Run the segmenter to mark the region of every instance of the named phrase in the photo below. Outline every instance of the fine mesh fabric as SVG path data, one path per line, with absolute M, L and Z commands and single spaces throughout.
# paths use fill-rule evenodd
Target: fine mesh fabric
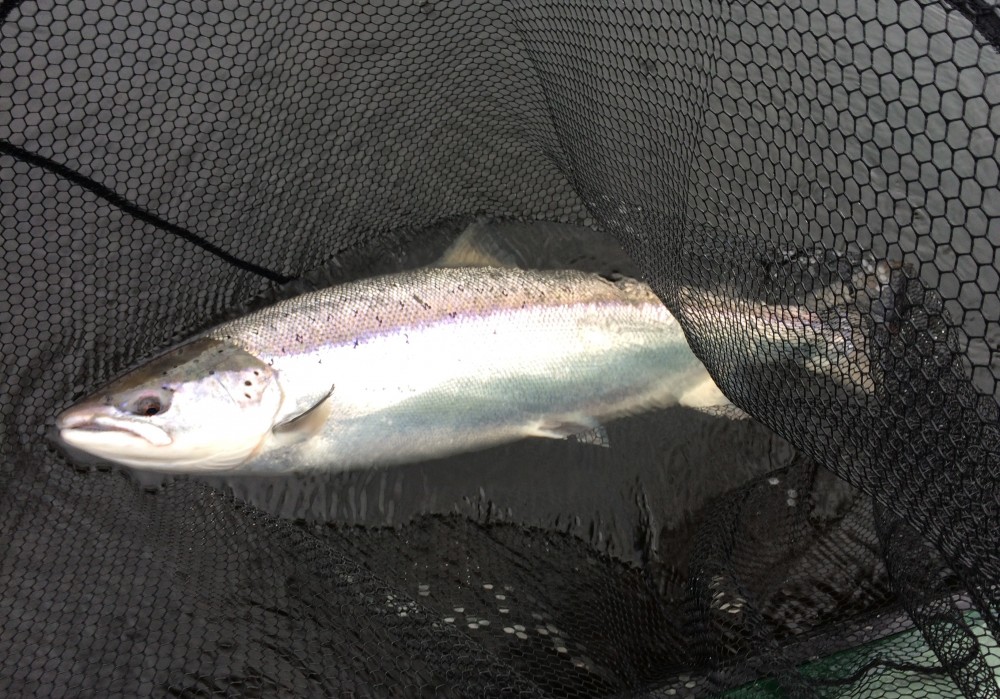
M 799 0 L 793 1 L 385 0 L 370 2 L 0 0 L 0 600 L 0 696 L 699 697 L 1000 697 L 1000 440 L 995 349 L 1000 341 L 1000 149 L 1000 9 L 990 0 Z M 679 410 L 609 425 L 610 450 L 570 442 L 514 445 L 418 467 L 350 474 L 297 485 L 309 517 L 271 482 L 252 498 L 248 486 L 180 479 L 151 487 L 115 470 L 81 468 L 55 449 L 49 435 L 57 412 L 135 363 L 324 267 L 341 279 L 425 263 L 466 225 L 481 217 L 578 225 L 610 234 L 683 323 L 691 343 L 727 395 L 761 423 L 733 427 Z M 845 340 L 816 372 L 785 347 L 766 351 L 768 328 L 740 321 L 739 309 L 764 303 L 842 317 Z

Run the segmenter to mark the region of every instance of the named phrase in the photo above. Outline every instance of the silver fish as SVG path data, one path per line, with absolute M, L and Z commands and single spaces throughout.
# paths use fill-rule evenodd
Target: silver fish
M 104 459 L 137 468 L 171 471 L 281 472 L 309 468 L 344 468 L 405 462 L 463 452 L 528 437 L 564 437 L 589 430 L 619 416 L 663 406 L 724 406 L 729 403 L 688 345 L 681 326 L 647 285 L 626 279 L 615 282 L 587 272 L 445 267 L 421 269 L 348 283 L 295 297 L 215 328 L 126 375 L 58 416 L 57 426 L 65 443 Z

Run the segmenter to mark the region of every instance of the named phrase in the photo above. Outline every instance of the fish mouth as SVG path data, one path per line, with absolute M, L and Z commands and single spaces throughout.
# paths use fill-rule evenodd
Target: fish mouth
M 89 447 L 109 445 L 113 443 L 133 442 L 137 438 L 155 447 L 169 446 L 173 441 L 166 431 L 155 425 L 145 422 L 138 422 L 115 416 L 95 414 L 91 411 L 70 410 L 57 417 L 56 426 L 62 439 L 69 444 L 85 449 Z

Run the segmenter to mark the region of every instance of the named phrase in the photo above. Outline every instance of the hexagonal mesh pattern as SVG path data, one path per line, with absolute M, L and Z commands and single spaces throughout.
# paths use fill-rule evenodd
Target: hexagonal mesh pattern
M 0 0 L 0 466 L 0 693 L 4 696 L 825 696 L 996 696 L 1000 557 L 1000 413 L 994 348 L 1000 343 L 1000 55 L 1000 10 L 979 0 L 814 0 L 735 3 L 577 0 L 312 2 Z M 690 340 L 727 395 L 796 448 L 769 466 L 709 489 L 672 481 L 683 508 L 655 512 L 636 485 L 641 524 L 626 533 L 634 557 L 601 546 L 599 516 L 571 510 L 560 514 L 593 536 L 506 522 L 488 507 L 472 515 L 423 515 L 394 528 L 311 525 L 274 518 L 194 481 L 177 481 L 150 493 L 116 472 L 74 470 L 46 438 L 56 412 L 112 375 L 325 262 L 358 254 L 372 264 L 478 215 L 594 225 L 613 234 L 683 323 Z M 748 305 L 841 324 L 821 362 L 809 364 L 739 312 Z M 688 457 L 648 436 L 654 456 L 625 456 L 671 470 Z M 718 454 L 718 471 L 750 456 Z

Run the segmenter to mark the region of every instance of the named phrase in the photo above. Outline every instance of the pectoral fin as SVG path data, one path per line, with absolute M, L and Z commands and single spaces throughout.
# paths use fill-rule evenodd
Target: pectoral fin
M 274 426 L 271 432 L 284 444 L 293 444 L 311 439 L 320 433 L 331 415 L 333 403 L 332 396 L 334 390 L 332 386 L 330 391 L 316 403 L 304 411 Z

